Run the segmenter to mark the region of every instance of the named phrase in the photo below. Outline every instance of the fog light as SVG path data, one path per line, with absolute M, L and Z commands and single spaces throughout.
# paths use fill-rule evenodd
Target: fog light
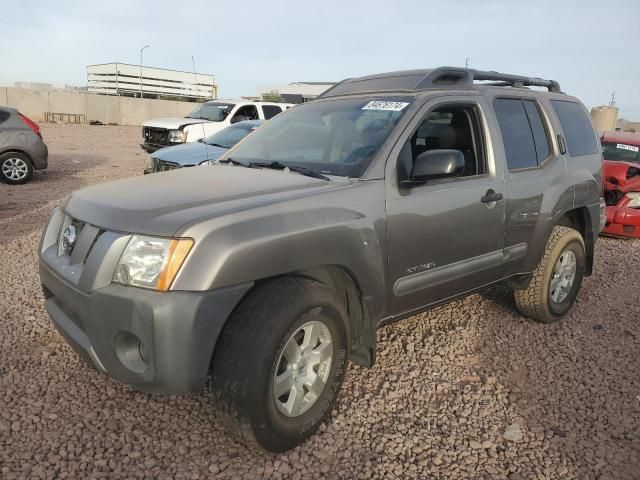
M 129 332 L 122 331 L 117 333 L 114 339 L 114 347 L 117 358 L 126 368 L 135 373 L 141 374 L 145 372 L 148 366 L 146 362 L 147 356 L 143 343 L 137 336 Z

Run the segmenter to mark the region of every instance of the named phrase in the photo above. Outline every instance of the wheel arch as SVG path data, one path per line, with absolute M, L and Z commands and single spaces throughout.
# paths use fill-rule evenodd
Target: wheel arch
M 594 252 L 594 242 L 592 232 L 593 228 L 591 216 L 587 207 L 580 207 L 566 212 L 557 219 L 554 225 L 568 227 L 578 231 L 582 236 L 585 246 L 585 255 L 586 259 L 585 266 L 585 275 L 590 276 L 593 270 Z
M 375 359 L 375 327 L 374 322 L 370 315 L 357 278 L 350 270 L 340 265 L 322 265 L 295 271 L 290 274 L 308 277 L 316 280 L 332 289 L 346 304 L 351 333 L 350 358 L 355 363 L 367 367 L 373 366 Z
M 374 320 L 370 314 L 371 308 L 367 306 L 367 302 L 355 275 L 346 267 L 339 265 L 319 265 L 265 278 L 255 281 L 254 285 L 246 291 L 236 304 L 225 321 L 227 323 L 235 311 L 252 291 L 264 283 L 285 277 L 306 277 L 317 281 L 333 290 L 338 297 L 343 300 L 346 306 L 351 334 L 351 341 L 349 357 L 356 364 L 367 367 L 372 367 L 375 361 L 375 351 L 376 329 Z M 211 356 L 212 361 L 215 354 L 216 346 L 214 345 Z
M 27 151 L 12 147 L 11 147 L 4 150 L 0 151 L 0 156 L 4 155 L 8 153 L 18 153 L 27 157 L 30 162 L 31 162 L 32 166 L 34 166 L 33 158 L 31 156 Z

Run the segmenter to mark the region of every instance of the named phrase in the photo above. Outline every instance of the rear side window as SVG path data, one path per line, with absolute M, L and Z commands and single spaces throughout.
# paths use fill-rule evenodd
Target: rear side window
M 0 124 L 4 122 L 9 118 L 10 114 L 9 112 L 4 111 L 0 110 Z
M 527 114 L 533 135 L 538 164 L 542 163 L 550 154 L 550 148 L 547 136 L 539 110 L 534 101 L 523 101 L 523 105 Z
M 552 100 L 551 103 L 558 117 L 566 138 L 568 152 L 571 157 L 594 154 L 598 152 L 596 137 L 591 123 L 584 109 L 580 104 L 568 101 Z
M 282 111 L 280 107 L 272 105 L 264 105 L 262 106 L 264 117 L 266 120 L 270 119 L 278 114 Z
M 534 167 L 539 165 L 550 155 L 550 147 L 543 121 L 535 102 L 530 100 L 514 99 L 495 99 L 494 106 L 504 145 L 508 168 L 512 170 Z

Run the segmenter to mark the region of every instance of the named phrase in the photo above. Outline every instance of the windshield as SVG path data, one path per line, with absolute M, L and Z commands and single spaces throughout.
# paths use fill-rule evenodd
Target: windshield
M 234 107 L 234 104 L 224 103 L 207 103 L 199 106 L 185 117 L 190 118 L 202 119 L 217 122 L 223 121 Z
M 612 142 L 602 142 L 603 155 L 604 159 L 612 161 L 622 161 L 640 163 L 640 147 L 632 145 Z
M 221 131 L 211 135 L 203 141 L 209 145 L 213 145 L 228 149 L 232 147 L 259 126 L 252 122 L 248 124 L 239 123 L 229 127 Z
M 275 117 L 231 151 L 228 156 L 234 160 L 245 163 L 260 162 L 277 162 L 282 164 L 309 168 L 324 174 L 353 177 L 361 176 L 411 102 L 412 97 L 388 97 L 373 99 L 341 99 L 310 102 L 291 109 Z

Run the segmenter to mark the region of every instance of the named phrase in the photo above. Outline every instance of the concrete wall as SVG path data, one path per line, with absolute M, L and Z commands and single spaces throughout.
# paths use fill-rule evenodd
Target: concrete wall
M 86 97 L 86 109 L 87 121 L 94 120 L 107 124 L 111 123 L 122 124 L 120 114 L 120 97 L 99 95 L 87 94 Z
M 16 108 L 29 117 L 36 121 L 44 121 L 46 112 L 76 114 L 84 114 L 87 122 L 96 121 L 126 125 L 140 125 L 150 119 L 162 117 L 182 117 L 194 109 L 198 105 L 191 102 L 185 102 L 101 95 L 61 90 L 32 89 L 9 87 L 0 87 L 0 106 L 8 106 Z

